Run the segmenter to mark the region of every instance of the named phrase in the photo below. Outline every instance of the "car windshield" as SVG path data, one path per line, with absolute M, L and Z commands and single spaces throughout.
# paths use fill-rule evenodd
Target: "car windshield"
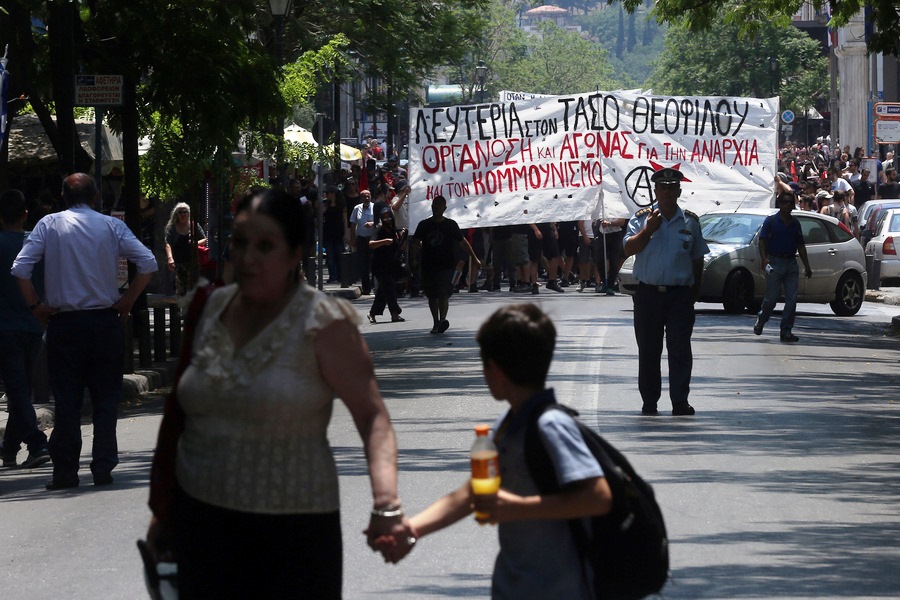
M 765 216 L 759 215 L 733 213 L 731 214 L 708 214 L 700 217 L 700 221 L 703 237 L 709 243 L 736 244 L 748 245 L 763 223 Z

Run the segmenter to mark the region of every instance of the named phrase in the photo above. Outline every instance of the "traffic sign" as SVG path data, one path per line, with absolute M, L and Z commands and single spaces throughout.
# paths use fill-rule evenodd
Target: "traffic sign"
M 879 102 L 874 105 L 874 111 L 876 119 L 900 119 L 900 103 L 892 102 Z
M 123 75 L 75 75 L 75 106 L 117 106 L 122 104 L 123 86 Z
M 795 120 L 795 116 L 792 110 L 784 110 L 781 115 L 781 120 L 786 124 L 791 124 Z
M 893 144 L 900 143 L 900 119 L 875 119 L 875 135 L 876 143 L 881 144 Z

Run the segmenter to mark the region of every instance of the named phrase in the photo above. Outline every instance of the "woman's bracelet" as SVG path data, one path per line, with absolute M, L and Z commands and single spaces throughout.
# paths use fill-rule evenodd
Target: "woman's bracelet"
M 384 508 L 379 509 L 374 507 L 371 512 L 372 516 L 390 518 L 403 516 L 404 514 L 401 503 L 394 506 L 388 506 Z

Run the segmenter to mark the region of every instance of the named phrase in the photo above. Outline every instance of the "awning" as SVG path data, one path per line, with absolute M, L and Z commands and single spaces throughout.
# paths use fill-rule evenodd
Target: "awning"
M 8 167 L 11 173 L 20 173 L 48 168 L 53 169 L 60 161 L 51 142 L 37 116 L 33 114 L 22 114 L 15 117 L 12 122 L 9 134 L 9 152 Z M 115 134 L 104 124 L 102 128 L 101 139 L 102 172 L 105 176 L 115 167 L 122 168 L 122 147 L 121 138 Z M 95 123 L 91 120 L 76 120 L 75 125 L 80 142 L 89 155 L 94 158 Z
M 297 143 L 307 143 L 318 147 L 318 144 L 310 131 L 297 125 L 293 124 L 285 128 L 284 133 L 284 140 Z M 360 150 L 344 144 L 340 144 L 341 160 L 347 162 L 362 161 L 362 154 Z

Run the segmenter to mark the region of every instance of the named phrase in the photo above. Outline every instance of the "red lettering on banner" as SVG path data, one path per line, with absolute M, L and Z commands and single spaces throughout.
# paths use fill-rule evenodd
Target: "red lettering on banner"
M 505 166 L 487 171 L 472 172 L 471 188 L 476 195 L 511 193 L 520 191 L 545 190 L 567 188 L 596 187 L 602 184 L 602 163 L 598 160 L 570 160 L 519 166 Z
M 745 140 L 741 141 L 727 138 L 721 140 L 695 140 L 690 158 L 690 162 L 715 162 L 732 166 L 738 165 L 747 166 L 754 164 L 759 164 L 759 153 L 757 140 Z

